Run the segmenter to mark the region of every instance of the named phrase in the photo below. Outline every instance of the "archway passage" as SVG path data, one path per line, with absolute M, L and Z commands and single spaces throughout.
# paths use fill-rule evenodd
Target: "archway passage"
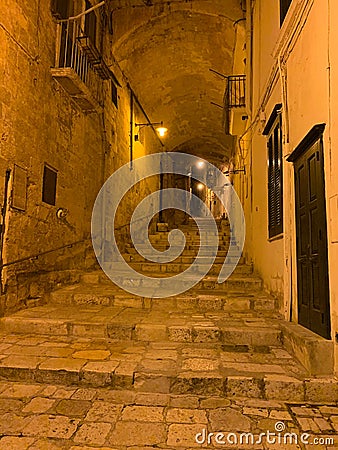
M 234 23 L 243 17 L 240 0 L 176 0 L 172 1 L 156 0 L 151 1 L 125 0 L 116 5 L 111 1 L 110 5 L 113 35 L 112 40 L 112 52 L 140 99 L 149 117 L 154 121 L 163 120 L 169 131 L 165 142 L 166 150 L 187 152 L 204 158 L 218 165 L 227 160 L 233 145 L 233 138 L 225 134 L 223 124 L 223 112 L 221 106 L 223 102 L 224 80 L 210 71 L 212 69 L 229 76 L 232 72 L 235 31 Z

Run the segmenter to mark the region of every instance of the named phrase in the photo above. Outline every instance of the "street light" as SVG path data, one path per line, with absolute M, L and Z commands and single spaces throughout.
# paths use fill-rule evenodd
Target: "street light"
M 160 137 L 164 137 L 166 134 L 168 130 L 167 128 L 163 126 L 163 121 L 159 122 L 155 122 L 151 123 L 152 122 L 144 123 L 135 123 L 135 127 L 139 127 L 139 130 L 144 127 L 150 126 L 155 127 L 153 126 L 158 126 L 156 129 L 156 130 Z M 135 138 L 135 141 L 138 141 L 139 139 L 138 133 L 134 138 Z

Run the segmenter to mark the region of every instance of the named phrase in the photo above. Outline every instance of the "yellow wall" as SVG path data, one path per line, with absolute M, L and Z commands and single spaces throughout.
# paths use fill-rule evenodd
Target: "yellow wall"
M 267 158 L 266 139 L 262 134 L 264 120 L 268 119 L 275 104 L 283 103 L 282 117 L 284 132 L 284 159 L 288 156 L 315 124 L 326 123 L 324 142 L 325 181 L 328 223 L 330 296 L 333 338 L 338 327 L 337 319 L 338 303 L 338 286 L 336 273 L 338 260 L 338 207 L 337 154 L 334 150 L 337 142 L 338 96 L 338 37 L 335 31 L 338 18 L 338 3 L 331 0 L 294 0 L 281 30 L 279 24 L 278 2 L 267 0 L 256 0 L 253 7 L 252 90 L 253 105 L 251 115 L 252 133 L 248 132 L 244 138 L 247 151 L 245 164 L 249 171 L 248 182 L 253 181 L 246 195 L 242 185 L 244 208 L 246 213 L 248 229 L 246 251 L 249 258 L 253 260 L 256 270 L 262 275 L 266 287 L 283 300 L 281 308 L 288 319 L 292 300 L 293 320 L 297 320 L 295 216 L 293 164 L 284 160 L 283 172 L 284 182 L 284 234 L 282 239 L 269 242 L 268 238 L 267 195 Z M 300 27 L 291 26 L 291 22 L 296 16 L 298 6 L 306 7 L 300 17 Z M 286 98 L 282 90 L 281 73 L 286 76 Z M 272 72 L 275 79 L 267 89 Z M 287 142 L 287 123 L 289 127 L 289 142 Z M 278 55 L 281 55 L 281 64 L 278 68 Z M 242 183 L 237 177 L 237 186 Z M 288 115 L 285 102 L 287 98 Z

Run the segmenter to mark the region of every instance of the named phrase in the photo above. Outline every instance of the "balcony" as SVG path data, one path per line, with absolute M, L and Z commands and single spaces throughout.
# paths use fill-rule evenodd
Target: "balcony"
M 246 125 L 246 103 L 245 99 L 246 93 L 246 79 L 245 75 L 235 75 L 226 77 L 227 83 L 224 98 L 224 125 L 226 134 L 235 135 L 240 135 L 244 132 Z
M 103 103 L 103 80 L 113 77 L 111 72 L 104 62 L 97 48 L 91 43 L 89 38 L 85 35 L 77 21 L 72 21 L 60 22 L 57 26 L 56 61 L 55 67 L 51 69 L 52 76 L 66 91 L 84 112 L 90 113 L 95 111 L 101 112 Z

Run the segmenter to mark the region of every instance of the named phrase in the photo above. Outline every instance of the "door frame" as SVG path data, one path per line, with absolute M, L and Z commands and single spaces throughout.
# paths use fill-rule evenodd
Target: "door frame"
M 326 124 L 317 124 L 312 128 L 292 152 L 287 159 L 288 162 L 294 163 L 304 154 L 318 141 L 320 141 L 321 149 L 320 148 L 322 161 L 321 170 L 322 172 L 321 177 L 323 181 L 323 201 L 325 221 L 324 227 L 326 236 L 326 250 L 325 254 L 327 270 L 327 282 L 326 303 L 326 314 L 327 322 L 325 332 L 321 336 L 327 339 L 331 339 L 331 322 L 330 299 L 329 267 L 328 252 L 328 222 L 325 185 L 325 172 L 324 167 L 325 163 L 324 159 L 323 136 Z M 294 191 L 294 221 L 295 225 L 294 229 L 294 233 L 296 244 L 295 260 L 296 262 L 296 275 L 297 281 L 295 289 L 297 300 L 298 322 L 301 326 L 299 315 L 300 305 L 298 278 L 298 261 L 297 228 L 298 228 L 297 224 L 296 183 L 296 179 L 294 179 L 293 187 Z M 319 334 L 316 331 L 310 330 L 317 334 Z M 294 168 L 295 170 L 295 164 L 293 164 Z

